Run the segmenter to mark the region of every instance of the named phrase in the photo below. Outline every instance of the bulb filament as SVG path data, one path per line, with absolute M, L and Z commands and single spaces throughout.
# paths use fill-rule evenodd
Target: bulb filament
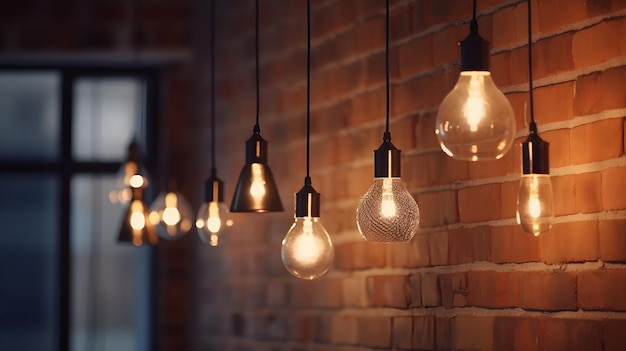
M 386 218 L 396 217 L 397 213 L 397 210 L 393 195 L 393 186 L 392 188 L 393 180 L 390 178 L 385 178 L 383 181 L 382 192 L 381 215 Z
M 472 74 L 470 79 L 468 91 L 468 97 L 463 109 L 464 115 L 470 127 L 470 132 L 477 132 L 479 124 L 485 116 L 484 98 L 485 100 L 483 85 L 484 87 L 484 77 Z

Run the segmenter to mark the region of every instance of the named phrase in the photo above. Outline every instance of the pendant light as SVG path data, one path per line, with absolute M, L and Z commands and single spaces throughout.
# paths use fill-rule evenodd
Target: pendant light
M 159 241 L 154 227 L 148 219 L 148 211 L 146 206 L 143 201 L 143 193 L 144 189 L 141 187 L 135 187 L 131 189 L 132 197 L 122 223 L 118 237 L 118 242 L 131 243 L 135 246 L 150 245 L 154 245 Z
M 529 134 L 527 138 L 522 144 L 522 154 L 523 170 L 521 178 L 517 204 L 517 220 L 524 232 L 537 236 L 551 229 L 554 218 L 554 204 L 551 180 L 549 173 L 549 143 L 541 139 L 538 133 L 534 115 L 533 92 L 532 59 L 532 49 L 531 0 L 528 0 L 528 37 L 529 105 L 530 113 Z
M 179 238 L 188 233 L 192 227 L 193 214 L 189 205 L 182 194 L 176 190 L 176 184 L 172 177 L 170 180 L 168 189 L 160 193 L 155 199 L 150 206 L 149 222 L 156 227 L 157 234 L 163 239 L 170 240 Z
M 374 153 L 374 183 L 361 200 L 356 211 L 356 219 L 358 230 L 366 240 L 374 242 L 409 242 L 416 233 L 419 225 L 420 216 L 418 206 L 415 200 L 402 184 L 400 176 L 401 156 L 401 150 L 397 149 L 391 142 L 391 135 L 389 131 L 390 107 L 389 64 L 389 0 L 386 0 L 386 97 L 387 101 L 386 112 L 386 129 L 383 135 L 383 143 Z
M 132 200 L 134 188 L 147 188 L 148 184 L 148 180 L 147 173 L 142 164 L 140 154 L 139 145 L 134 138 L 128 146 L 127 157 L 125 162 L 121 165 L 120 169 L 116 172 L 114 188 L 109 191 L 109 199 L 110 203 L 125 204 Z
M 515 117 L 510 103 L 492 80 L 491 73 L 488 69 L 488 43 L 478 33 L 478 26 L 476 18 L 476 0 L 473 0 L 473 18 L 470 25 L 470 34 L 460 43 L 461 71 L 456 85 L 444 99 L 441 104 L 436 119 L 436 134 L 442 149 L 447 155 L 460 160 L 493 160 L 502 158 L 512 146 L 516 132 Z
M 284 210 L 280 198 L 272 173 L 267 162 L 267 141 L 261 137 L 260 133 L 259 118 L 260 109 L 259 108 L 260 99 L 259 76 L 259 5 L 258 0 L 256 0 L 256 55 L 255 59 L 256 69 L 256 123 L 253 128 L 253 134 L 246 142 L 246 162 L 241 171 L 230 208 L 230 212 L 254 212 L 258 213 L 271 212 L 280 212 Z
M 211 50 L 210 54 L 211 60 L 211 152 L 211 172 L 210 176 L 205 182 L 205 196 L 204 201 L 199 210 L 196 219 L 196 227 L 201 240 L 211 246 L 216 246 L 224 241 L 224 237 L 228 228 L 232 226 L 234 222 L 229 218 L 229 213 L 228 208 L 224 202 L 224 186 L 223 181 L 218 178 L 215 163 L 216 156 L 215 149 L 215 58 L 214 50 L 215 34 L 215 0 L 211 0 Z
M 334 260 L 334 248 L 330 237 L 320 220 L 320 194 L 312 187 L 309 173 L 310 153 L 310 23 L 310 0 L 307 0 L 307 107 L 306 176 L 304 180 L 304 185 L 295 195 L 295 220 L 282 242 L 281 249 L 281 255 L 284 266 L 294 276 L 302 279 L 311 280 L 321 276 L 329 270 Z

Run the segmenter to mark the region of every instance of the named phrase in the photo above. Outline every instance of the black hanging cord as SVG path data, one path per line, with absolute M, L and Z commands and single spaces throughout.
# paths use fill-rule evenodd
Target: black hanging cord
M 310 24 L 310 0 L 307 0 L 307 101 L 306 105 L 307 115 L 307 128 L 306 151 L 306 173 L 305 184 L 310 186 L 311 182 L 309 169 L 310 157 L 310 55 L 311 47 Z
M 470 25 L 470 30 L 473 32 L 477 32 L 478 28 L 477 19 L 477 0 L 473 0 L 473 12 L 472 19 Z
M 216 169 L 215 162 L 216 157 L 215 150 L 215 98 L 216 94 L 215 89 L 215 14 L 215 0 L 211 0 L 211 45 L 210 49 L 211 71 L 211 108 L 210 112 L 211 122 L 211 174 L 215 177 Z
M 528 0 L 528 61 L 529 83 L 529 100 L 530 118 L 529 129 L 531 133 L 536 133 L 537 129 L 534 116 L 533 86 L 533 80 L 532 57 L 532 24 L 531 20 L 532 16 L 531 7 L 531 0 Z
M 385 33 L 386 37 L 385 44 L 385 53 L 386 85 L 386 127 L 385 132 L 383 138 L 384 141 L 390 141 L 391 139 L 389 130 L 390 110 L 390 100 L 389 65 L 389 0 L 386 0 L 386 22 Z
M 255 17 L 256 15 L 255 24 L 255 54 L 256 60 L 255 58 L 256 70 L 256 123 L 253 130 L 254 133 L 259 133 L 260 131 L 259 121 L 260 107 L 260 85 L 259 80 L 260 82 L 259 75 L 259 2 L 260 1 L 256 0 L 255 7 Z

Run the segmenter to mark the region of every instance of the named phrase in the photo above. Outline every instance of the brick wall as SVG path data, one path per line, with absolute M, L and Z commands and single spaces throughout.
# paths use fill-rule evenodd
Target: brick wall
M 526 2 L 517 0 L 478 0 L 480 34 L 491 42 L 492 76 L 514 106 L 518 131 L 515 147 L 500 161 L 473 163 L 451 160 L 440 149 L 433 131 L 437 107 L 454 84 L 459 71 L 457 42 L 467 35 L 471 0 L 397 0 L 391 2 L 391 51 L 392 107 L 391 130 L 394 144 L 403 150 L 403 181 L 419 203 L 422 216 L 419 234 L 408 244 L 364 243 L 355 226 L 355 207 L 373 181 L 373 150 L 379 146 L 384 128 L 384 0 L 312 0 L 312 102 L 311 173 L 314 187 L 322 193 L 322 220 L 331 235 L 336 249 L 334 268 L 320 280 L 302 281 L 290 276 L 280 262 L 280 242 L 292 222 L 293 193 L 301 187 L 305 173 L 306 31 L 305 1 L 262 0 L 261 5 L 261 133 L 269 142 L 269 158 L 286 210 L 282 214 L 233 215 L 236 227 L 228 244 L 216 249 L 197 246 L 195 313 L 197 350 L 343 350 L 408 349 L 511 350 L 625 350 L 624 332 L 626 325 L 626 218 L 624 135 L 626 108 L 626 0 L 533 0 L 533 53 L 536 117 L 542 137 L 551 143 L 551 163 L 557 216 L 552 232 L 537 238 L 523 234 L 514 220 L 521 159 L 519 143 L 527 135 L 525 108 L 528 98 Z M 218 3 L 218 171 L 226 183 L 227 194 L 232 194 L 244 156 L 244 141 L 249 137 L 254 121 L 254 1 L 238 0 Z M 198 127 L 196 171 L 196 201 L 200 201 L 201 180 L 208 175 L 208 117 Z M 197 102 L 207 112 L 207 99 Z

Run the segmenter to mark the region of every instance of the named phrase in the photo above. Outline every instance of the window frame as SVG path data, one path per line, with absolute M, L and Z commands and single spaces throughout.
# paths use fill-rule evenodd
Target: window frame
M 59 287 L 57 292 L 58 302 L 58 351 L 71 350 L 71 310 L 72 292 L 71 279 L 72 267 L 70 233 L 71 219 L 71 180 L 74 175 L 84 174 L 91 175 L 114 175 L 120 167 L 120 162 L 100 161 L 79 161 L 74 159 L 72 153 L 72 126 L 74 99 L 74 85 L 77 80 L 83 78 L 136 78 L 145 82 L 146 102 L 145 120 L 146 142 L 144 155 L 145 166 L 149 173 L 156 175 L 156 155 L 158 140 L 158 102 L 160 69 L 157 65 L 135 64 L 116 64 L 112 65 L 98 64 L 77 64 L 60 63 L 52 64 L 0 62 L 0 71 L 18 72 L 23 71 L 46 71 L 57 72 L 60 77 L 60 120 L 59 157 L 53 161 L 46 160 L 38 161 L 0 160 L 0 174 L 39 174 L 54 175 L 58 177 L 59 185 L 58 213 L 59 217 L 57 262 Z M 155 344 L 155 324 L 153 316 L 155 312 L 155 297 L 148 295 L 149 305 L 148 318 L 150 326 L 148 349 L 152 349 Z M 155 250 L 150 250 L 149 256 L 150 264 L 149 291 L 155 291 L 155 274 L 154 265 L 156 257 Z

